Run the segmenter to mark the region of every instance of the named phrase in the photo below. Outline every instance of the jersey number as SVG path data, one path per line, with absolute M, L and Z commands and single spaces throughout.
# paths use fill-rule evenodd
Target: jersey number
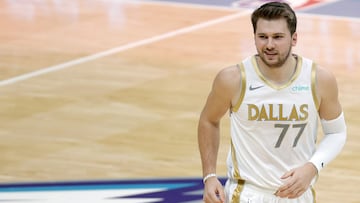
M 275 128 L 282 128 L 282 130 L 275 146 L 275 148 L 279 148 L 290 126 L 290 124 L 275 124 Z M 305 124 L 295 124 L 291 125 L 293 129 L 294 128 L 299 128 L 298 133 L 294 140 L 293 145 L 292 147 L 296 147 L 299 139 L 303 133 L 304 130 L 307 124 L 308 123 L 303 123 Z

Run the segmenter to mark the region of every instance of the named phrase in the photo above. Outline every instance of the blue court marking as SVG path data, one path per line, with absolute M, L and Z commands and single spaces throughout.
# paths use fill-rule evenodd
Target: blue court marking
M 153 180 L 121 180 L 117 181 L 113 180 L 105 181 L 94 181 L 54 182 L 25 183 L 18 183 L 0 184 L 0 192 L 22 192 L 45 191 L 63 191 L 72 190 L 70 191 L 79 190 L 93 190 L 116 189 L 147 189 L 156 188 L 177 189 L 182 188 L 189 187 L 203 183 L 198 179 L 188 179 L 175 179 Z
M 95 202 L 98 203 L 107 202 L 112 200 L 118 202 L 124 200 L 140 202 L 144 199 L 154 199 L 153 203 L 189 203 L 202 202 L 203 184 L 201 178 L 183 178 L 181 179 L 160 179 L 138 180 L 119 180 L 97 181 L 49 182 L 27 183 L 18 183 L 0 184 L 0 202 L 28 202 L 37 203 L 53 201 L 54 200 L 51 192 L 56 192 L 63 197 L 67 197 L 68 192 L 86 192 L 85 197 L 91 195 L 100 199 Z M 45 197 L 32 196 L 32 194 L 37 192 L 42 192 L 43 195 L 49 192 L 49 194 Z M 114 190 L 110 194 L 96 193 L 96 191 L 102 191 L 107 190 Z M 136 193 L 132 192 L 124 196 L 124 192 L 137 189 L 140 189 L 140 191 Z M 143 189 L 155 189 L 153 192 L 149 191 L 140 192 Z M 226 178 L 220 178 L 221 183 L 225 185 Z M 21 197 L 11 196 L 12 191 L 15 194 L 21 194 Z M 3 193 L 7 196 L 2 196 Z

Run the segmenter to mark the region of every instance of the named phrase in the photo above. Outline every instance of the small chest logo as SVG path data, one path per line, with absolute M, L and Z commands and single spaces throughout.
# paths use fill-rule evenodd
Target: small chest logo
M 250 85 L 249 90 L 251 91 L 264 87 L 264 85 L 258 85 L 256 86 Z

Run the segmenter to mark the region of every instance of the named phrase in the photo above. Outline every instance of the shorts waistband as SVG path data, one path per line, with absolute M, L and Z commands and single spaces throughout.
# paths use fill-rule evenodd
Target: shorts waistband
M 275 195 L 275 194 L 277 190 L 275 189 L 271 189 L 259 187 L 249 183 L 245 182 L 244 187 L 244 189 L 247 188 L 254 191 L 261 193 L 269 194 L 271 195 Z
M 248 181 L 240 180 L 242 179 L 236 180 L 232 179 L 231 181 L 234 183 L 236 183 L 240 185 L 243 185 L 243 189 L 247 189 L 252 190 L 257 192 L 262 193 L 273 195 L 276 193 L 277 189 L 272 189 L 260 187 L 253 184 L 246 182 Z

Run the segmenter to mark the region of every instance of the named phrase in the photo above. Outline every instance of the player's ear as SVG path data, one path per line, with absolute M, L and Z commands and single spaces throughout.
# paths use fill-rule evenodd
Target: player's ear
M 294 32 L 292 36 L 292 44 L 291 42 L 292 46 L 295 46 L 297 42 L 297 32 Z

